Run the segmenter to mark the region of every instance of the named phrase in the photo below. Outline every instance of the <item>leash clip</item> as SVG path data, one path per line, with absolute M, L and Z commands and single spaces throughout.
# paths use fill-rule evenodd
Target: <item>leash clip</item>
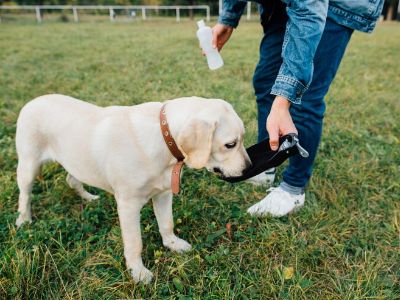
M 293 139 L 298 150 L 300 155 L 305 158 L 309 157 L 309 155 L 308 151 L 307 151 L 300 145 L 299 140 L 297 135 L 293 135 Z

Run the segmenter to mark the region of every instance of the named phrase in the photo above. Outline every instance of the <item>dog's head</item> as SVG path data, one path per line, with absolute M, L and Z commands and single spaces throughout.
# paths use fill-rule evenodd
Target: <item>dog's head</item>
M 224 177 L 240 176 L 251 164 L 251 163 L 243 144 L 244 136 L 244 127 L 243 123 L 230 104 L 225 101 L 216 99 L 208 100 L 204 99 L 201 108 L 192 116 L 188 119 L 177 137 L 177 143 L 185 158 L 185 162 L 189 167 L 198 169 L 205 167 L 210 171 L 221 173 Z

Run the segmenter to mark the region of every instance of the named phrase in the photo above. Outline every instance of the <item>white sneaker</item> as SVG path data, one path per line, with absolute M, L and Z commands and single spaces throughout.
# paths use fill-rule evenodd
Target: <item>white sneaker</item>
M 248 182 L 252 184 L 257 186 L 264 185 L 272 185 L 275 179 L 276 169 L 277 168 L 273 168 L 266 170 L 266 171 L 259 174 L 246 180 L 246 182 Z
M 273 187 L 268 190 L 270 192 L 265 198 L 248 209 L 247 212 L 254 216 L 264 216 L 269 214 L 275 217 L 280 217 L 286 215 L 291 212 L 303 206 L 305 199 L 305 194 L 295 195 L 285 191 L 279 187 Z

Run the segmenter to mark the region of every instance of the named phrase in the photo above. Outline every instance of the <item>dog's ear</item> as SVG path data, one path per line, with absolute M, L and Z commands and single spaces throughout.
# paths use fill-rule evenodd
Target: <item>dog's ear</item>
M 191 118 L 185 125 L 183 129 L 179 134 L 177 139 L 177 143 L 178 147 L 181 151 L 185 157 L 185 162 L 188 166 L 192 168 L 199 169 L 205 167 L 211 153 L 212 142 L 214 133 L 216 126 L 216 121 L 211 121 L 203 119 L 197 118 Z

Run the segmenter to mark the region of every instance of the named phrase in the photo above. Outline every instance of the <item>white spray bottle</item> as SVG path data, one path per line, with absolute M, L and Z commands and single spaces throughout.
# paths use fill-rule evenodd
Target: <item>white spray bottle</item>
M 199 28 L 197 31 L 197 36 L 199 40 L 201 48 L 202 48 L 207 58 L 208 65 L 211 70 L 214 70 L 219 68 L 223 66 L 223 61 L 221 56 L 217 49 L 212 47 L 212 30 L 210 27 L 206 26 L 204 20 L 199 20 L 197 24 Z

